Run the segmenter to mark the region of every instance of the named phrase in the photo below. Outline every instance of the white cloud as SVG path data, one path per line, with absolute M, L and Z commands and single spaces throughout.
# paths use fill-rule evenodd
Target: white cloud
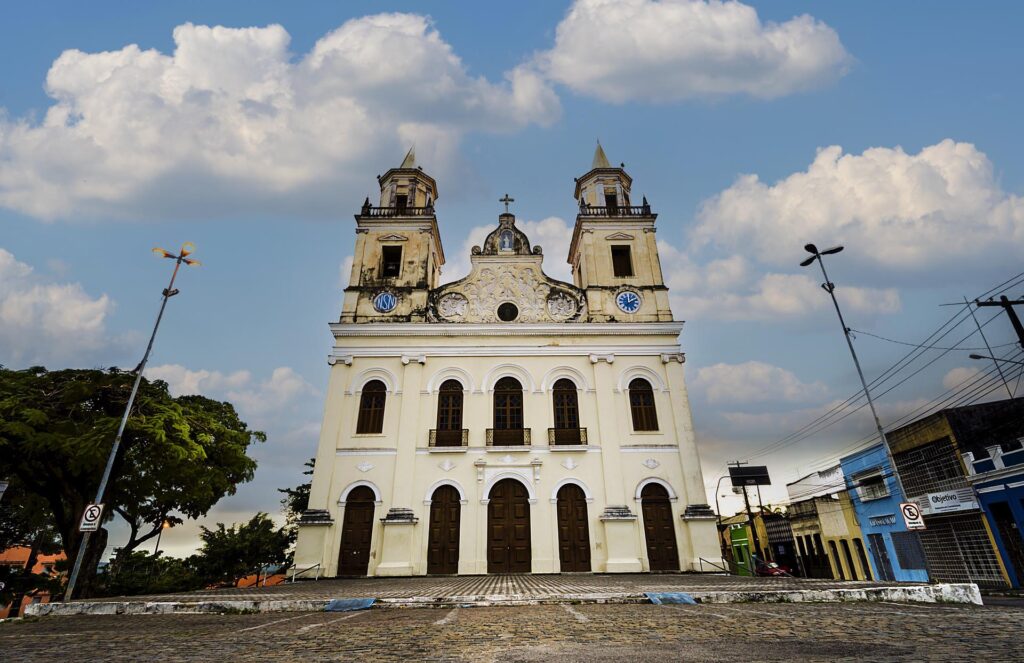
M 681 319 L 760 320 L 798 319 L 811 314 L 817 314 L 830 306 L 828 297 L 821 289 L 818 281 L 805 274 L 784 274 L 761 270 L 741 255 L 710 261 L 702 265 L 664 241 L 659 241 L 658 247 L 674 314 Z M 902 308 L 898 290 L 843 286 L 835 291 L 844 308 L 851 312 L 870 316 L 897 312 Z
M 1017 261 L 1024 244 L 1024 199 L 1001 191 L 988 158 L 972 144 L 946 140 L 909 155 L 900 148 L 871 148 L 858 155 L 844 154 L 838 145 L 821 149 L 807 170 L 793 174 L 769 186 L 754 175 L 743 175 L 729 188 L 703 203 L 694 237 L 698 246 L 712 244 L 728 251 L 743 251 L 771 264 L 788 266 L 805 257 L 801 246 L 808 241 L 845 244 L 857 260 L 895 273 L 921 270 L 959 260 L 984 256 L 988 265 L 994 260 Z
M 944 376 L 942 380 L 942 386 L 948 390 L 952 390 L 981 375 L 982 371 L 978 368 L 974 367 L 956 367 L 948 371 Z
M 275 368 L 270 377 L 258 383 L 249 371 L 238 371 L 231 373 L 201 369 L 193 370 L 177 364 L 168 364 L 146 368 L 147 378 L 167 381 L 171 395 L 199 394 L 212 398 L 226 400 L 234 404 L 242 415 L 258 422 L 265 422 L 272 419 L 271 414 L 286 410 L 304 400 L 317 397 L 317 391 L 301 376 L 288 366 Z
M 694 387 L 703 391 L 709 403 L 726 404 L 753 403 L 778 401 L 803 402 L 820 399 L 828 390 L 822 382 L 804 383 L 790 371 L 773 365 L 758 361 L 749 361 L 741 364 L 730 364 L 720 363 L 699 369 L 694 380 Z
M 544 259 L 543 266 L 545 273 L 555 279 L 572 282 L 571 270 L 567 260 L 573 229 L 561 217 L 548 217 L 538 221 L 529 220 L 516 222 L 517 227 L 525 233 L 533 245 L 540 245 L 543 250 Z M 460 279 L 468 275 L 470 268 L 470 258 L 472 247 L 482 245 L 487 235 L 498 226 L 495 224 L 472 227 L 456 253 L 446 252 L 446 263 L 442 270 L 442 281 L 446 283 Z
M 637 100 L 667 102 L 695 98 L 715 98 L 737 94 L 769 99 L 830 83 L 845 74 L 851 60 L 834 29 L 804 14 L 783 23 L 761 22 L 755 9 L 738 2 L 690 0 L 577 0 L 557 27 L 554 48 L 537 56 L 536 65 L 552 78 L 581 93 L 616 103 Z
M 460 137 L 467 131 L 500 131 L 553 122 L 561 113 L 558 98 L 537 72 L 524 67 L 508 72 L 500 84 L 472 76 L 426 17 L 408 14 L 381 14 L 351 20 L 318 40 L 309 53 L 298 57 L 289 52 L 289 35 L 281 25 L 241 29 L 183 24 L 174 29 L 175 51 L 170 55 L 129 45 L 117 51 L 93 53 L 67 49 L 51 66 L 45 88 L 54 101 L 42 122 L 0 120 L 0 205 L 45 219 L 104 215 L 116 217 L 227 216 L 288 210 L 290 214 L 326 215 L 364 184 L 367 166 L 384 153 L 399 157 L 413 140 L 420 156 L 438 174 L 451 161 Z
M 75 361 L 80 362 L 109 347 L 106 322 L 114 307 L 114 302 L 106 295 L 90 296 L 79 283 L 52 283 L 36 275 L 30 265 L 20 262 L 9 252 L 0 247 L 0 363 L 10 365 Z

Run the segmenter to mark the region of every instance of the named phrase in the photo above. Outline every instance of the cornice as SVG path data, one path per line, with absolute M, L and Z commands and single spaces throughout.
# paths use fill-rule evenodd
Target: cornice
M 410 337 L 414 336 L 433 337 L 478 336 L 508 337 L 547 336 L 679 336 L 684 326 L 684 321 L 667 322 L 563 323 L 415 323 L 411 322 L 397 323 L 331 323 L 329 327 L 335 338 L 370 337 Z

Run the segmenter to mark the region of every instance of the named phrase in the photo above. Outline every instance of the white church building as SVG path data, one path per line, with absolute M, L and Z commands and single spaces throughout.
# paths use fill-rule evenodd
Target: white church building
M 575 181 L 579 208 L 568 256 L 574 283 L 558 281 L 543 273 L 543 248 L 531 243 L 506 208 L 482 246 L 472 248 L 470 274 L 442 286 L 438 278 L 445 259 L 435 208 L 438 184 L 409 156 L 380 178 L 380 206 L 365 202 L 356 219 L 354 261 L 339 321 L 330 326 L 335 341 L 328 359 L 331 371 L 309 503 L 300 525 L 294 564 L 301 569 L 317 565 L 325 576 L 399 576 L 435 574 L 681 571 L 700 569 L 700 559 L 720 560 L 714 515 L 707 504 L 684 378 L 684 356 L 678 340 L 684 325 L 671 312 L 656 245 L 655 216 L 645 198 L 638 206 L 631 198 L 631 178 L 623 168 L 611 166 L 599 145 L 590 171 Z

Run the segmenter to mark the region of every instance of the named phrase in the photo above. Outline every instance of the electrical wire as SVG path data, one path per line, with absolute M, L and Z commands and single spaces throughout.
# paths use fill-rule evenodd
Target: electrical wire
M 951 351 L 980 351 L 993 350 L 1018 344 L 1013 342 L 987 347 L 952 347 L 930 346 L 912 343 L 891 339 L 886 337 L 861 330 L 850 328 L 851 333 L 864 335 L 892 343 L 907 346 L 926 349 L 933 349 Z

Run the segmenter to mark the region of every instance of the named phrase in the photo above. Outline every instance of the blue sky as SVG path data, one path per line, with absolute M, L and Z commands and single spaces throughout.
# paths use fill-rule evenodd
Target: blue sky
M 587 170 L 597 137 L 613 162 L 623 162 L 656 211 L 675 315 L 688 322 L 682 340 L 706 480 L 713 484 L 726 460 L 743 457 L 792 432 L 856 390 L 857 380 L 826 297 L 798 266 L 805 241 L 847 244 L 830 266 L 852 327 L 897 340 L 919 341 L 955 312 L 938 304 L 976 295 L 1020 272 L 1024 245 L 1024 135 L 1020 130 L 1021 9 L 1010 3 L 715 3 L 580 0 L 573 3 L 272 3 L 61 3 L 6 7 L 0 36 L 0 363 L 11 366 L 132 366 L 138 361 L 168 270 L 148 249 L 194 241 L 204 267 L 183 274 L 150 363 L 176 389 L 233 399 L 250 422 L 268 431 L 256 480 L 216 507 L 211 518 L 231 521 L 256 509 L 277 510 L 276 488 L 294 484 L 315 447 L 330 345 L 327 323 L 339 313 L 344 266 L 353 241 L 351 215 L 375 188 L 375 175 L 396 164 L 414 140 L 423 167 L 439 179 L 438 214 L 452 278 L 468 263 L 468 247 L 494 220 L 506 190 L 532 239 L 544 245 L 548 272 L 564 276 L 565 228 L 573 223 L 572 179 Z M 833 428 L 765 457 L 779 486 L 870 432 L 863 410 Z M 883 424 L 935 397 L 980 367 L 957 350 L 880 399 Z M 910 349 L 862 335 L 855 341 L 870 380 Z M 1012 341 L 1010 326 L 999 318 L 986 327 L 993 346 Z M 189 548 L 194 527 L 164 536 L 173 550 Z

